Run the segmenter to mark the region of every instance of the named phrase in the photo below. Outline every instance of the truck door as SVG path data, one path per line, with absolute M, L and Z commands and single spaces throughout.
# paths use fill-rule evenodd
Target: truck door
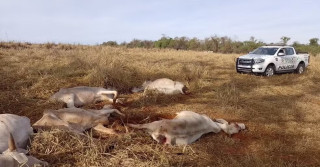
M 277 69 L 277 71 L 289 71 L 295 69 L 294 66 L 294 54 L 293 49 L 292 48 L 283 48 L 279 50 L 277 54 L 278 56 L 277 55 L 278 61 L 278 65 L 276 65 Z M 293 50 L 289 50 L 291 49 L 292 49 Z
M 292 68 L 288 69 L 291 70 L 296 69 L 298 65 L 297 62 L 297 58 L 293 48 L 285 48 L 286 56 L 290 63 L 288 64 L 292 65 Z

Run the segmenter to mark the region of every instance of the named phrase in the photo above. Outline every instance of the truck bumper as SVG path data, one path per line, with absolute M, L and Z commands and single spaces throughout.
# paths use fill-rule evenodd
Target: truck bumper
M 237 72 L 241 72 L 256 73 L 262 73 L 266 70 L 265 69 L 262 65 L 258 65 L 248 66 L 238 65 L 237 70 Z
M 239 63 L 239 59 L 237 59 L 236 64 L 236 68 L 237 72 L 250 73 L 263 73 L 265 71 L 265 67 L 264 63 L 258 64 L 253 64 L 253 59 L 252 59 L 250 64 L 248 64 L 244 65 Z

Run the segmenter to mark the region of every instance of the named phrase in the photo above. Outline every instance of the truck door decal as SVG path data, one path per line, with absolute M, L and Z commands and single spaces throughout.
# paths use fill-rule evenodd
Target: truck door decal
M 286 65 L 284 66 L 279 66 L 278 70 L 279 69 L 280 70 L 284 70 L 293 69 L 294 67 L 294 65 Z
M 281 59 L 283 64 L 294 64 L 295 62 L 294 58 L 292 57 L 284 57 Z

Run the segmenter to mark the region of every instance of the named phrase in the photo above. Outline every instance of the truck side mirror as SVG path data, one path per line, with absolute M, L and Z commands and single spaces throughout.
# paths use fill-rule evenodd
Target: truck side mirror
M 282 52 L 280 52 L 279 51 L 278 56 L 284 56 L 286 55 Z

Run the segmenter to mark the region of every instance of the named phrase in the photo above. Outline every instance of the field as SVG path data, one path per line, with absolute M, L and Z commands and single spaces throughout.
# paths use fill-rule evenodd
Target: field
M 53 166 L 320 166 L 320 56 L 311 57 L 311 64 L 303 75 L 291 74 L 282 74 L 268 78 L 266 77 L 236 73 L 234 59 L 240 55 L 232 54 L 218 54 L 207 52 L 185 51 L 150 49 L 132 49 L 100 46 L 67 45 L 45 44 L 1 43 L 0 48 L 0 113 L 12 113 L 29 117 L 33 123 L 40 118 L 44 109 L 58 109 L 63 105 L 49 102 L 48 98 L 60 88 L 84 85 L 88 86 L 113 87 L 120 91 L 120 97 L 126 99 L 124 106 L 118 106 L 121 111 L 127 115 L 124 119 L 117 116 L 112 117 L 110 126 L 119 132 L 119 136 L 106 136 L 98 138 L 89 130 L 86 136 L 80 136 L 67 132 L 58 130 L 44 131 L 35 134 L 32 138 L 30 153 L 36 157 L 46 161 Z M 202 136 L 197 142 L 185 147 L 159 145 L 145 132 L 123 126 L 127 123 L 143 123 L 161 119 L 174 117 L 175 113 L 183 110 L 188 110 L 207 115 L 212 118 L 218 118 L 245 123 L 249 129 L 231 137 L 222 133 L 216 134 L 212 133 Z M 191 94 L 174 96 L 154 95 L 147 98 L 138 93 L 130 95 L 129 90 L 133 87 L 141 85 L 147 79 L 155 79 L 165 77 L 184 82 L 189 87 Z M 92 108 L 101 108 L 102 104 L 85 107 Z

